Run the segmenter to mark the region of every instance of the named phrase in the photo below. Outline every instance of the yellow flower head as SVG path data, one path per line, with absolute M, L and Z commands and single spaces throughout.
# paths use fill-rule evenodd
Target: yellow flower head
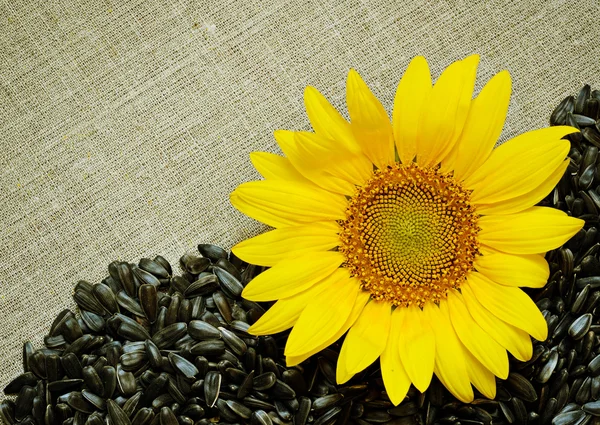
M 384 108 L 354 69 L 348 73 L 346 98 L 350 121 L 346 121 L 315 88 L 307 87 L 304 104 L 314 132 L 276 131 L 275 136 L 285 156 L 261 152 L 251 154 L 253 164 L 266 180 L 243 183 L 231 195 L 232 204 L 246 214 L 276 229 L 236 245 L 233 252 L 247 262 L 271 267 L 248 284 L 242 296 L 255 301 L 278 301 L 249 330 L 260 336 L 292 328 L 285 350 L 288 365 L 296 365 L 346 334 L 337 364 L 337 381 L 342 384 L 380 358 L 382 376 L 391 401 L 396 405 L 403 400 L 411 383 L 420 391 L 427 390 L 434 372 L 451 393 L 466 403 L 474 398 L 472 383 L 485 397 L 495 397 L 495 375 L 505 380 L 508 374 L 508 352 L 523 362 L 533 356 L 530 335 L 541 341 L 547 337 L 547 324 L 535 304 L 519 287 L 543 287 L 550 272 L 543 253 L 562 245 L 585 224 L 556 209 L 534 206 L 550 192 L 567 169 L 569 142 L 561 138 L 577 129 L 563 126 L 530 131 L 494 148 L 505 121 L 512 85 L 508 71 L 500 72 L 472 99 L 478 56 L 474 55 L 450 65 L 433 85 L 425 58 L 413 58 L 397 88 L 391 123 Z

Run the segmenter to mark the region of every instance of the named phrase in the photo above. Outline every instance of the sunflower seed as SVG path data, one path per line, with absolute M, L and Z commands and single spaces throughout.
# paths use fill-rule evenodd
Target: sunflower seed
M 216 276 L 212 274 L 208 274 L 198 278 L 198 279 L 187 287 L 184 293 L 185 296 L 189 298 L 193 297 L 206 295 L 211 293 L 219 287 L 218 280 Z
M 36 395 L 36 390 L 30 386 L 24 385 L 20 390 L 15 400 L 15 407 L 14 416 L 16 420 L 21 420 L 32 410 L 33 406 L 33 400 Z
M 556 416 L 552 420 L 552 425 L 572 425 L 579 424 L 585 417 L 585 412 L 580 410 L 576 410 L 578 411 L 573 411 L 562 413 Z
M 222 378 L 218 372 L 213 371 L 209 371 L 206 375 L 204 381 L 204 396 L 208 407 L 213 407 L 217 401 L 219 395 Z
M 161 264 L 155 260 L 152 260 L 148 258 L 141 258 L 138 264 L 138 267 L 143 270 L 150 273 L 159 278 L 165 278 L 165 279 L 170 277 L 170 272 Z
M 140 306 L 145 316 L 149 320 L 150 324 L 155 322 L 158 314 L 158 300 L 156 286 L 149 284 L 145 284 L 140 286 L 138 293 L 139 298 L 140 302 Z
M 273 423 L 271 419 L 267 413 L 263 410 L 258 410 L 253 412 L 251 419 L 251 424 L 254 425 L 273 425 Z
M 221 334 L 217 328 L 206 322 L 199 320 L 192 320 L 188 325 L 188 334 L 193 338 L 200 341 L 204 340 L 208 340 L 217 339 L 221 338 Z
M 199 274 L 204 271 L 209 267 L 210 263 L 210 259 L 206 258 L 193 256 L 188 254 L 183 255 L 180 260 L 183 269 L 184 269 L 190 273 L 195 275 Z
M 154 334 L 151 339 L 155 343 L 157 347 L 163 349 L 168 348 L 175 344 L 175 342 L 185 335 L 187 331 L 187 324 L 181 322 L 177 322 L 167 326 Z
M 592 315 L 588 313 L 581 316 L 574 321 L 569 328 L 568 332 L 571 337 L 576 340 L 581 339 L 588 332 L 592 322 Z
M 188 378 L 194 378 L 199 372 L 197 368 L 190 362 L 182 357 L 174 353 L 169 353 L 168 358 L 173 368 L 177 370 L 181 373 Z
M 225 343 L 221 340 L 210 340 L 199 342 L 191 347 L 190 351 L 192 355 L 197 356 L 217 356 L 222 355 L 225 351 Z
M 113 425 L 131 425 L 131 422 L 127 415 L 118 404 L 114 401 L 109 399 L 106 403 L 107 403 L 108 417 Z

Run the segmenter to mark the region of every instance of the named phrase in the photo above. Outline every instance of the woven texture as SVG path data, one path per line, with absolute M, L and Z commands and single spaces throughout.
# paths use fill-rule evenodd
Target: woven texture
M 30 339 L 39 348 L 53 318 L 64 307 L 74 308 L 71 289 L 80 278 L 96 283 L 107 274 L 106 265 L 116 259 L 132 261 L 162 253 L 174 264 L 182 253 L 193 250 L 198 242 L 213 242 L 227 247 L 265 229 L 231 208 L 227 196 L 239 183 L 258 178 L 247 157 L 252 150 L 278 151 L 271 134 L 277 128 L 309 129 L 301 98 L 306 85 L 316 86 L 338 107 L 344 109 L 344 87 L 348 68 L 356 68 L 389 111 L 398 81 L 412 56 L 426 55 L 434 76 L 453 61 L 475 52 L 482 54 L 476 89 L 496 72 L 507 68 L 513 76 L 513 96 L 502 140 L 531 129 L 546 126 L 552 107 L 586 81 L 600 89 L 600 58 L 596 0 L 574 2 L 542 0 L 494 2 L 440 1 L 281 1 L 266 3 L 250 0 L 230 1 L 178 1 L 10 0 L 0 5 L 0 389 L 21 370 L 21 344 Z

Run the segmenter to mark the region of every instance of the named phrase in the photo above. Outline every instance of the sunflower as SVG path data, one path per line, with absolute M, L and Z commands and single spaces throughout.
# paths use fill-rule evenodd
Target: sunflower
M 292 328 L 285 349 L 287 365 L 296 365 L 346 335 L 337 362 L 336 380 L 342 384 L 380 358 L 381 374 L 390 400 L 399 405 L 412 383 L 421 393 L 427 389 L 434 374 L 462 402 L 474 400 L 473 386 L 489 399 L 495 396 L 495 375 L 504 380 L 510 371 L 507 351 L 522 362 L 532 358 L 531 336 L 540 341 L 547 337 L 547 325 L 539 309 L 520 287 L 543 288 L 550 273 L 543 253 L 562 245 L 585 224 L 556 209 L 534 206 L 552 190 L 567 168 L 570 143 L 562 137 L 577 130 L 567 126 L 546 128 L 524 133 L 495 148 L 506 117 L 511 90 L 510 74 L 504 70 L 488 81 L 476 98 L 472 98 L 479 57 L 474 55 L 449 65 L 433 85 L 426 59 L 417 56 L 410 63 L 396 90 L 391 123 L 384 108 L 354 69 L 347 74 L 346 99 L 350 122 L 346 121 L 314 87 L 307 87 L 304 94 L 306 111 L 314 132 L 277 130 L 274 136 L 285 156 L 262 152 L 251 153 L 252 163 L 265 180 L 243 183 L 231 195 L 231 203 L 245 214 L 276 229 L 237 244 L 232 251 L 246 262 L 271 267 L 248 284 L 242 295 L 252 301 L 275 301 L 274 305 L 249 329 L 255 335 L 273 334 Z

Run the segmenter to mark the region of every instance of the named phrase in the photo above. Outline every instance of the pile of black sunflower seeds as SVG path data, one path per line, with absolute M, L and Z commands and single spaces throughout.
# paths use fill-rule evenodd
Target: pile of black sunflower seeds
M 499 380 L 496 400 L 489 400 L 478 394 L 470 405 L 458 401 L 435 379 L 424 394 L 411 387 L 407 398 L 395 408 L 386 394 L 377 362 L 342 386 L 335 383 L 335 367 L 340 347 L 338 342 L 295 367 L 286 367 L 283 352 L 288 333 L 256 337 L 246 331 L 269 307 L 240 298 L 243 287 L 263 269 L 244 262 L 215 245 L 201 244 L 198 255 L 187 254 L 180 258 L 181 273 L 177 275 L 162 256 L 141 259 L 138 263 L 114 262 L 108 265 L 108 276 L 100 283 L 78 282 L 73 296 L 79 311 L 63 310 L 53 322 L 44 340 L 45 348 L 35 349 L 29 341 L 23 345 L 23 372 L 3 389 L 8 397 L 0 403 L 0 419 L 7 425 L 192 425 L 225 424 L 278 425 L 387 424 L 391 425 L 434 424 L 542 424 L 565 425 L 600 424 L 600 337 L 600 311 L 596 306 L 600 297 L 600 236 L 598 230 L 600 203 L 600 128 L 599 113 L 600 93 L 585 85 L 576 97 L 569 96 L 552 112 L 551 125 L 569 125 L 580 128 L 582 132 L 568 136 L 572 143 L 569 168 L 554 191 L 540 205 L 552 206 L 587 221 L 585 227 L 563 247 L 546 254 L 552 272 L 545 288 L 526 290 L 541 309 L 549 326 L 549 338 L 543 342 L 534 341 L 534 358 L 524 363 L 511 358 L 510 375 L 506 381 Z

